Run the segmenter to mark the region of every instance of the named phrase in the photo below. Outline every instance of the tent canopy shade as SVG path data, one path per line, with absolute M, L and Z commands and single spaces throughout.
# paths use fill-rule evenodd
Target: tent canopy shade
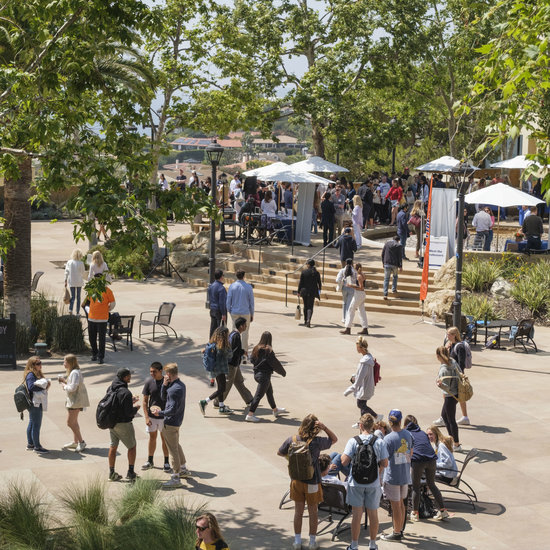
M 242 173 L 247 177 L 251 176 L 255 176 L 262 180 L 263 173 L 267 172 L 272 171 L 276 168 L 287 168 L 289 165 L 283 162 L 277 162 L 255 169 L 248 170 Z
M 427 172 L 441 172 L 445 173 L 454 172 L 467 172 L 479 170 L 479 168 L 471 165 L 468 163 L 463 163 L 457 159 L 451 156 L 443 156 L 439 158 L 417 167 L 416 170 Z
M 519 155 L 510 159 L 509 159 L 494 163 L 489 166 L 492 168 L 515 169 L 519 169 L 523 170 L 532 166 L 541 167 L 539 164 L 534 161 L 526 159 L 526 155 Z
M 522 206 L 520 205 L 535 206 L 545 201 L 503 183 L 497 183 L 465 195 L 465 202 L 469 204 L 486 204 L 501 207 Z
M 291 165 L 294 168 L 298 169 L 302 171 L 313 172 L 337 173 L 338 172 L 349 172 L 349 170 L 343 167 L 336 164 L 330 162 L 320 157 L 317 156 L 313 156 L 305 160 L 297 162 Z

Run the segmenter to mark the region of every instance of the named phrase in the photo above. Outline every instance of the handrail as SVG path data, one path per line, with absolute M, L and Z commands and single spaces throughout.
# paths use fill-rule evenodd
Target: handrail
M 309 260 L 313 259 L 323 252 L 322 280 L 324 284 L 325 263 L 326 249 L 334 244 L 341 237 L 339 236 L 334 239 L 320 250 L 312 256 L 308 258 L 299 266 L 293 271 L 285 273 L 285 307 L 288 307 L 288 277 L 301 269 L 306 265 Z

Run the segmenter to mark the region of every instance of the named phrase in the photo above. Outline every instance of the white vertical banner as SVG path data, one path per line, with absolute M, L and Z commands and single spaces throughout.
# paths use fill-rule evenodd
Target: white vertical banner
M 432 193 L 431 219 L 430 222 L 430 234 L 434 237 L 447 237 L 447 258 L 455 256 L 455 237 L 456 215 L 456 205 L 457 189 L 451 189 L 433 188 Z
M 313 206 L 316 184 L 314 183 L 300 183 L 298 192 L 297 215 L 295 226 L 295 242 L 307 246 L 310 244 Z

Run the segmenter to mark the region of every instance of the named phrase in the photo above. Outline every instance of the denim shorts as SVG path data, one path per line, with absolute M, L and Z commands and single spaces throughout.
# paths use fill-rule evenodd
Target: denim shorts
M 348 485 L 346 503 L 354 507 L 364 507 L 371 510 L 379 509 L 382 491 L 378 482 L 373 486 L 349 486 Z

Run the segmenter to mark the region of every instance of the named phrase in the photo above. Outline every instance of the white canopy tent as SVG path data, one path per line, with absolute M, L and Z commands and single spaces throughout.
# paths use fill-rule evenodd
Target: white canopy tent
M 528 206 L 536 206 L 544 201 L 513 187 L 503 183 L 497 183 L 465 195 L 465 202 L 471 204 L 481 204 L 494 205 L 498 207 L 497 218 L 497 230 L 498 230 L 500 219 L 500 208 L 525 205 Z M 498 249 L 498 231 L 497 233 L 497 251 Z
M 294 168 L 298 169 L 302 171 L 311 172 L 321 172 L 325 173 L 350 172 L 346 168 L 330 162 L 326 160 L 321 157 L 316 156 L 312 156 L 305 160 L 297 162 L 291 165 Z
M 505 160 L 494 163 L 489 166 L 492 168 L 515 169 L 519 169 L 523 170 L 532 166 L 541 167 L 539 164 L 534 161 L 526 159 L 526 155 L 518 155 L 518 156 Z
M 247 177 L 254 176 L 264 181 L 264 173 L 272 172 L 274 169 L 278 169 L 287 168 L 289 165 L 283 162 L 277 162 L 255 169 L 253 169 L 243 172 L 243 175 Z
M 287 165 L 283 166 L 276 166 L 273 164 L 263 170 L 261 177 L 268 181 L 278 181 L 301 184 L 300 193 L 298 199 L 295 236 L 294 241 L 309 247 L 311 236 L 311 226 L 312 212 L 315 189 L 315 184 L 328 183 L 330 180 Z M 292 233 L 294 236 L 294 217 L 291 212 Z
M 415 169 L 420 171 L 429 172 L 440 172 L 445 173 L 454 172 L 452 173 L 461 172 L 467 172 L 479 170 L 479 168 L 469 164 L 470 163 L 463 163 L 457 159 L 451 156 L 443 156 L 439 158 L 417 167 Z

